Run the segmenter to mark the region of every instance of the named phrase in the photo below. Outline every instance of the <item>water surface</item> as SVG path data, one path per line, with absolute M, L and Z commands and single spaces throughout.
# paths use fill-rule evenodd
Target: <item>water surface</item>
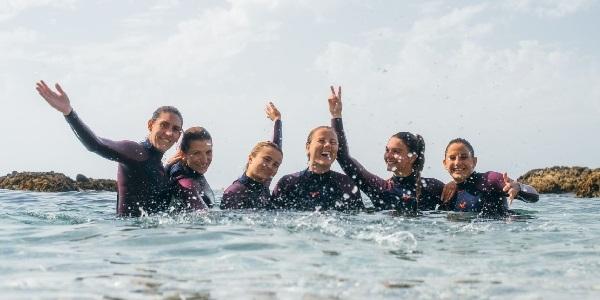
M 577 199 L 569 195 L 544 195 L 536 205 L 516 202 L 512 206 L 525 216 L 493 220 L 485 220 L 442 212 L 431 212 L 419 217 L 406 217 L 377 213 L 222 211 L 217 210 L 198 214 L 160 215 L 138 218 L 119 218 L 115 216 L 116 193 L 102 192 L 40 193 L 0 190 L 0 291 L 2 299 L 53 299 L 58 298 L 103 299 L 396 299 L 400 298 L 441 299 L 594 299 L 600 297 L 600 199 Z

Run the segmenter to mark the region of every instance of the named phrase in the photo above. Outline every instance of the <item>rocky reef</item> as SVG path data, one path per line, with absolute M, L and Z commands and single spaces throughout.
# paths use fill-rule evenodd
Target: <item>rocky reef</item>
M 12 173 L 0 177 L 0 189 L 25 190 L 43 192 L 56 192 L 79 191 L 87 190 L 106 191 L 117 191 L 116 181 L 107 179 L 97 179 L 89 178 L 79 173 L 74 180 L 61 173 L 51 172 L 19 172 L 13 171 Z
M 595 197 L 600 197 L 600 168 L 596 169 L 592 169 L 584 167 L 573 167 L 556 166 L 548 168 L 531 170 L 522 176 L 518 178 L 518 181 L 532 186 L 537 189 L 539 193 L 574 193 L 578 197 L 586 198 Z

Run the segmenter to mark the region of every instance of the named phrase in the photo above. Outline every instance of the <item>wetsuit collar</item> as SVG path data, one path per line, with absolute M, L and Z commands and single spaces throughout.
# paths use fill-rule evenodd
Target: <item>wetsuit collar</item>
M 154 157 L 158 157 L 163 158 L 161 157 L 165 154 L 159 150 L 152 145 L 148 139 L 147 139 L 140 143 L 148 152 L 150 156 Z
M 182 176 L 195 179 L 203 177 L 203 175 L 182 163 L 181 160 L 173 165 L 169 168 L 169 172 L 171 177 L 175 177 Z
M 457 184 L 457 186 L 462 188 L 463 187 L 468 185 L 472 185 L 476 183 L 477 181 L 477 172 L 473 172 L 464 182 L 460 183 Z
M 263 185 L 262 183 L 253 179 L 249 177 L 244 173 L 243 173 L 241 177 L 238 179 L 240 183 L 249 187 L 262 187 Z
M 416 175 L 414 172 L 409 175 L 404 177 L 396 175 L 394 175 L 392 176 L 392 180 L 395 184 L 412 183 L 414 184 L 416 181 Z
M 302 173 L 302 175 L 307 177 L 309 178 L 322 179 L 326 179 L 331 177 L 331 173 L 332 174 L 334 173 L 330 170 L 324 173 L 315 173 L 311 171 L 307 168 Z

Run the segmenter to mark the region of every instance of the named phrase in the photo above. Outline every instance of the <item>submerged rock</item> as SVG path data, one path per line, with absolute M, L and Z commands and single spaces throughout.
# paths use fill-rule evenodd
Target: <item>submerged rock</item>
M 532 186 L 537 189 L 539 193 L 575 193 L 577 197 L 600 197 L 600 169 L 591 169 L 584 167 L 572 167 L 556 166 L 551 168 L 535 169 L 530 171 L 518 178 L 518 181 Z
M 4 176 L 0 177 L 0 188 L 4 189 L 19 190 L 25 190 L 43 192 L 62 192 L 88 190 L 111 191 L 116 191 L 116 181 L 105 179 L 92 179 L 79 174 L 76 181 L 61 173 L 49 172 L 13 172 Z

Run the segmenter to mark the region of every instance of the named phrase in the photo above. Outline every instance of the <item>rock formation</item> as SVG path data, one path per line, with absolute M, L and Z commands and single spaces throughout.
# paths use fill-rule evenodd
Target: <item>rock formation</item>
M 87 190 L 110 191 L 116 191 L 116 181 L 105 179 L 96 179 L 88 178 L 78 173 L 76 181 L 61 173 L 49 172 L 19 172 L 13 171 L 12 173 L 5 176 L 0 177 L 0 189 L 25 190 L 43 192 L 57 192 L 78 191 Z
M 518 181 L 532 186 L 537 189 L 539 193 L 575 193 L 577 197 L 600 197 L 600 169 L 591 169 L 584 167 L 570 167 L 556 166 L 551 168 L 535 169 L 530 171 L 518 178 Z

